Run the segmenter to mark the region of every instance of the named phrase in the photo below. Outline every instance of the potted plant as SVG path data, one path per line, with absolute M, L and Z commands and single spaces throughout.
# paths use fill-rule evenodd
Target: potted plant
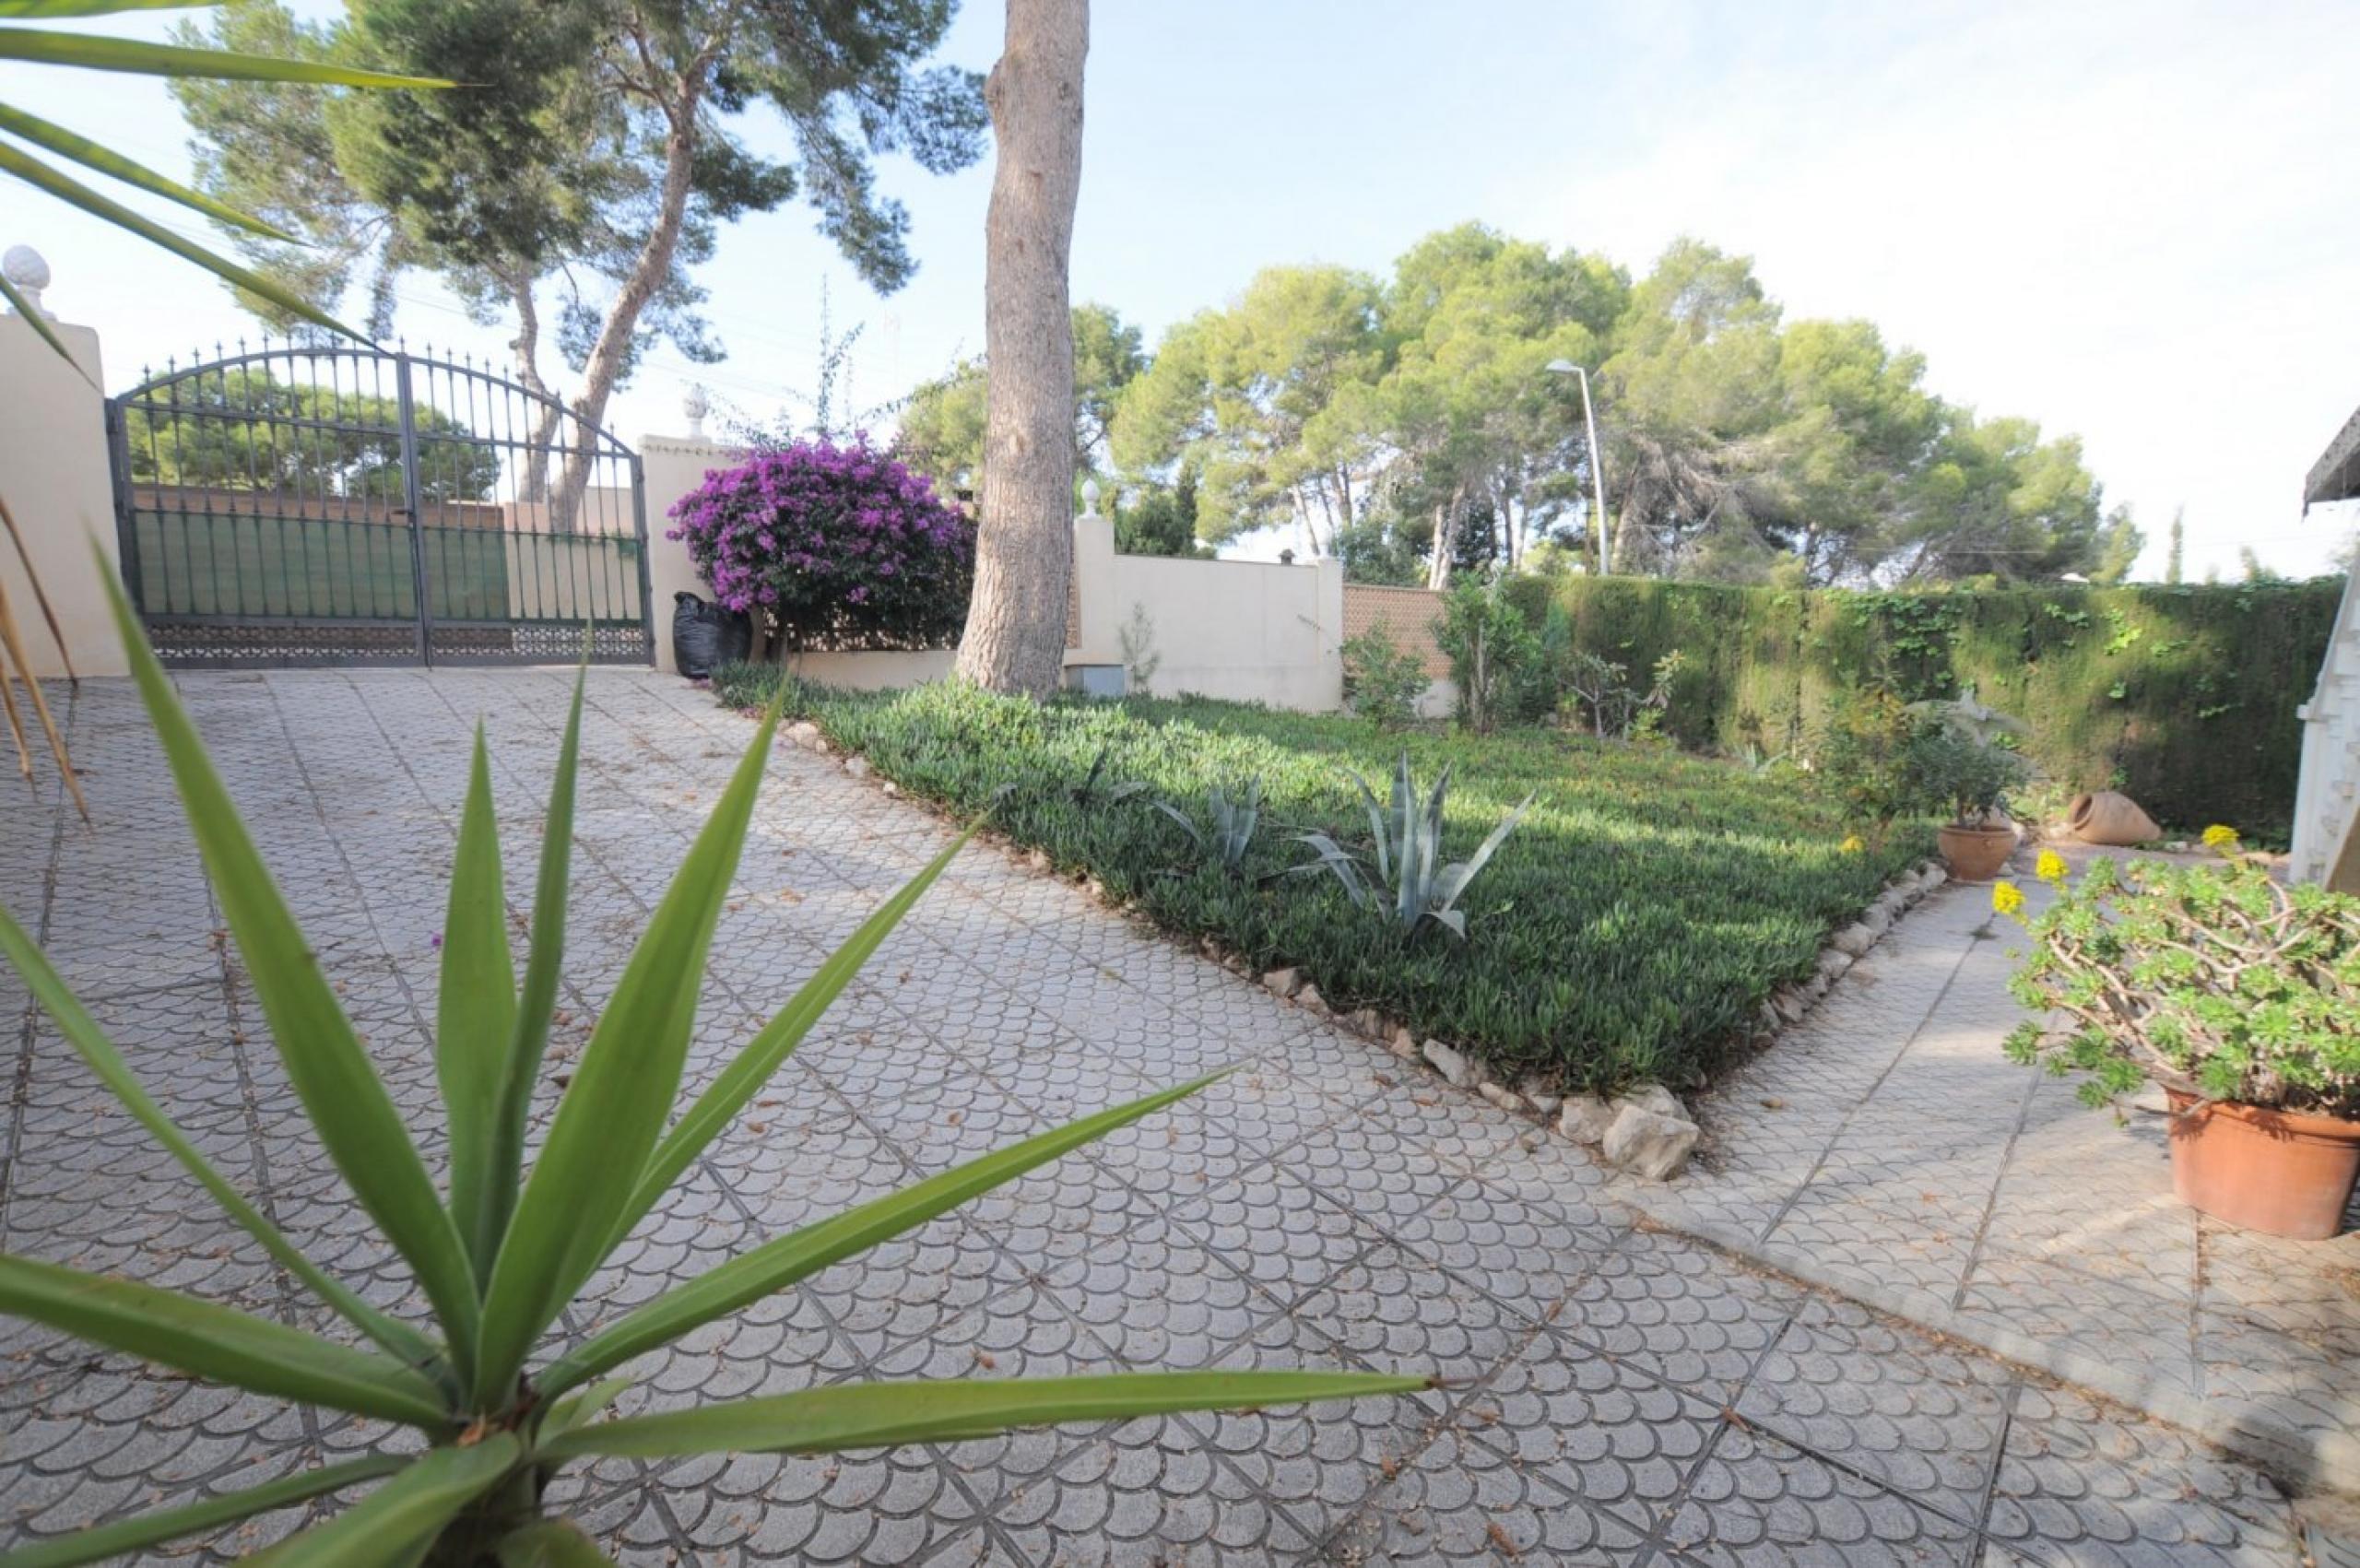
M 2236 1225 L 2299 1240 L 2335 1235 L 2360 1173 L 2360 897 L 2278 883 L 2259 860 L 2243 854 L 2234 831 L 2215 826 L 2203 836 L 2220 858 L 2208 864 L 2099 860 L 2075 883 L 2059 855 L 2044 851 L 2037 870 L 2057 894 L 2045 912 L 2027 917 L 2023 890 L 2005 881 L 1994 887 L 1995 907 L 2024 921 L 2034 946 L 2011 983 L 2017 999 L 2041 1015 L 2009 1036 L 2010 1056 L 2063 1076 L 2083 1073 L 2082 1098 L 2098 1106 L 2154 1078 L 2169 1101 L 2175 1192 L 2189 1206 Z
M 1908 745 L 1906 771 L 1916 797 L 1946 810 L 1949 818 L 1938 831 L 1939 849 L 1952 877 L 1966 881 L 1987 881 L 1998 874 L 2016 847 L 2018 834 L 2005 809 L 2005 796 L 2029 777 L 2023 757 L 1996 740 L 1984 738 L 1960 725 L 1937 719 L 1925 725 Z

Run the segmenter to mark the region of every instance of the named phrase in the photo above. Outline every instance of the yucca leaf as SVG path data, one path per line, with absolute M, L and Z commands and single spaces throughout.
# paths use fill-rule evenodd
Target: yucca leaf
M 306 1501 L 349 1486 L 392 1474 L 412 1462 L 407 1456 L 374 1456 L 289 1476 L 192 1504 L 138 1515 L 0 1555 L 0 1568 L 73 1568 L 117 1558 Z
M 615 1377 L 603 1380 L 578 1393 L 569 1395 L 551 1403 L 539 1426 L 540 1439 L 545 1441 L 594 1419 L 631 1385 L 632 1378 Z
M 521 1459 L 523 1449 L 514 1435 L 502 1432 L 470 1446 L 439 1446 L 409 1463 L 387 1483 L 330 1520 L 305 1530 L 245 1561 L 267 1568 L 406 1568 L 464 1508 L 500 1483 Z
M 1188 816 L 1169 801 L 1158 800 L 1151 803 L 1152 808 L 1163 814 L 1181 828 L 1200 853 L 1205 845 L 1202 832 Z
M 1324 867 L 1332 873 L 1343 888 L 1349 900 L 1357 908 L 1368 908 L 1374 900 L 1363 877 L 1361 868 L 1345 851 L 1325 833 L 1307 832 L 1292 835 L 1296 839 L 1316 851 L 1318 858 L 1292 869 L 1298 872 L 1315 872 Z
M 441 1349 L 424 1336 L 372 1307 L 313 1263 L 206 1160 L 167 1114 L 150 1097 L 107 1035 L 79 1002 L 48 960 L 5 909 L 0 909 L 0 949 L 69 1043 L 120 1102 L 246 1232 L 315 1295 L 405 1363 L 441 1373 Z
M 93 140 L 5 103 L 0 103 L 0 129 L 104 173 L 119 181 L 186 206 L 225 224 L 288 243 L 298 243 L 295 238 L 263 221 L 138 163 Z
M 514 975 L 506 934 L 506 912 L 497 827 L 483 726 L 478 723 L 456 845 L 442 937 L 437 1013 L 437 1070 L 447 1115 L 450 1147 L 450 1212 L 467 1247 L 478 1281 L 487 1279 L 499 1245 L 502 1217 L 493 1213 L 490 1166 L 495 1154 L 494 1132 L 517 1012 Z
M 1369 820 L 1375 849 L 1380 881 L 1390 883 L 1390 852 L 1389 836 L 1384 811 L 1374 792 L 1363 778 L 1357 772 L 1347 771 L 1347 774 L 1362 796 Z
M 1529 794 L 1495 826 L 1469 861 L 1446 867 L 1440 879 L 1437 903 L 1440 910 L 1448 910 L 1476 875 L 1481 871 L 1506 839 L 1521 822 L 1537 796 L 1537 791 Z
M 115 14 L 136 10 L 196 8 L 221 4 L 223 0 L 0 0 L 0 18 L 11 20 L 36 19 L 58 19 Z
M 1388 1374 L 1309 1372 L 1132 1373 L 1047 1379 L 938 1380 L 832 1386 L 640 1417 L 578 1429 L 539 1450 L 545 1459 L 594 1455 L 655 1458 L 730 1452 L 815 1453 L 924 1442 L 950 1442 L 985 1437 L 1012 1429 L 1198 1410 L 1258 1409 L 1328 1399 L 1414 1392 L 1432 1385 L 1428 1378 Z
M 972 826 L 867 919 L 723 1070 L 658 1143 L 638 1185 L 614 1225 L 608 1250 L 617 1245 L 762 1088 L 924 893 L 930 889 L 976 831 Z
M 565 1520 L 547 1520 L 523 1528 L 503 1538 L 497 1548 L 499 1568 L 614 1568 L 614 1562 L 574 1525 Z
M 296 315 L 349 337 L 360 338 L 363 336 L 306 301 L 281 283 L 210 251 L 56 171 L 9 144 L 0 142 L 0 171 L 7 172 L 109 223 L 142 237 Z M 0 28 L 0 41 L 21 35 L 25 29 Z
M 788 1286 L 831 1265 L 932 1220 L 981 1194 L 1203 1089 L 1227 1074 L 1225 1069 L 1032 1137 L 739 1255 L 643 1305 L 550 1365 L 539 1381 L 545 1392 L 558 1393 Z
M 112 36 L 18 27 L 0 28 L 0 57 L 49 65 L 159 77 L 277 82 L 384 88 L 444 88 L 458 85 L 448 80 L 390 74 L 317 62 L 180 46 Z
M 559 985 L 565 937 L 582 715 L 588 666 L 586 645 L 576 677 L 544 821 L 526 966 L 493 1122 L 486 1210 L 491 1233 L 504 1240 L 521 1183 L 523 1149 L 533 1094 L 547 1045 Z
M 46 1325 L 78 1338 L 240 1388 L 412 1425 L 434 1427 L 449 1420 L 450 1409 L 441 1391 L 422 1375 L 380 1354 L 326 1341 L 284 1325 L 170 1291 L 0 1254 L 0 1312 Z
M 464 1246 L 397 1113 L 248 833 L 192 724 L 144 636 L 114 571 L 92 545 L 137 689 L 175 780 L 194 837 L 283 1063 L 325 1149 L 360 1201 L 418 1277 L 443 1327 L 461 1377 L 471 1368 L 479 1306 Z
M 24 320 L 49 347 L 95 389 L 96 385 L 41 312 L 33 307 L 5 277 L 0 277 L 0 300 L 5 300 L 18 317 Z
M 712 934 L 737 868 L 781 708 L 776 701 L 636 947 L 585 1046 L 502 1243 L 484 1304 L 484 1350 L 474 1384 L 478 1404 L 486 1408 L 503 1399 L 533 1343 L 607 1253 L 612 1227 L 634 1191 L 678 1090 Z

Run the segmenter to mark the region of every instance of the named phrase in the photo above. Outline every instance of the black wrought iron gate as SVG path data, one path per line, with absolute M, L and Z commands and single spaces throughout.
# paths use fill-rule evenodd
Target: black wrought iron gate
M 575 661 L 584 651 L 596 662 L 649 663 L 654 654 L 643 474 L 637 454 L 558 402 L 465 360 L 370 348 L 268 343 L 156 375 L 107 405 L 124 579 L 162 658 L 179 666 Z

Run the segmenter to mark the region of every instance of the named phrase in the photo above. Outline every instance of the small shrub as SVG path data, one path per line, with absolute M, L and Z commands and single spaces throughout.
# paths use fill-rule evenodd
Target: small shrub
M 1232 876 L 1243 876 L 1261 812 L 1261 787 L 1259 779 L 1249 779 L 1240 785 L 1213 785 L 1207 795 L 1207 825 L 1201 829 L 1188 814 L 1167 799 L 1151 802 L 1153 808 L 1179 826 L 1187 836 L 1202 859 Z
M 2149 1076 L 2204 1098 L 2360 1119 L 2360 899 L 2312 886 L 2285 887 L 2224 827 L 2204 835 L 2222 858 L 2205 865 L 2099 859 L 2076 883 L 2059 856 L 2045 851 L 2039 872 L 2058 891 L 2047 911 L 2027 919 L 2021 890 L 2005 882 L 1995 886 L 1995 905 L 2024 921 L 2034 946 L 2010 984 L 2016 998 L 2042 1020 L 2061 1015 L 2064 1029 L 2028 1020 L 2008 1038 L 2009 1055 L 2060 1077 L 2082 1074 L 2081 1097 L 2094 1106 L 2133 1091 Z
M 1438 644 L 1451 660 L 1463 723 L 1478 734 L 1486 734 L 1516 716 L 1514 695 L 1526 686 L 1540 655 L 1540 643 L 1520 609 L 1500 591 L 1498 584 L 1469 582 L 1449 592 L 1436 632 Z
M 1395 642 L 1388 623 L 1381 619 L 1342 644 L 1345 695 L 1350 711 L 1374 722 L 1381 729 L 1399 729 L 1416 721 L 1416 702 L 1430 684 L 1422 657 Z
M 821 439 L 757 452 L 737 466 L 709 472 L 703 484 L 674 504 L 667 537 L 684 542 L 721 605 L 761 619 L 781 650 L 827 646 L 915 648 L 948 646 L 962 629 L 971 585 L 974 547 L 974 523 L 936 498 L 929 482 L 867 444 L 865 438 L 844 446 Z
M 1384 913 L 1403 933 L 1414 935 L 1430 922 L 1463 940 L 1467 937 L 1467 918 L 1456 902 L 1521 821 L 1535 797 L 1531 794 L 1499 821 L 1468 861 L 1439 864 L 1451 770 L 1446 766 L 1422 807 L 1419 804 L 1407 752 L 1398 765 L 1389 807 L 1382 806 L 1363 777 L 1350 775 L 1366 805 L 1373 842 L 1374 867 L 1368 867 L 1323 832 L 1297 835 L 1317 856 L 1303 869 L 1329 871 L 1356 908 Z
M 1910 741 L 1905 757 L 1906 794 L 1912 802 L 1946 811 L 1952 822 L 1963 827 L 1981 827 L 2005 823 L 2009 794 L 2029 776 L 2024 759 L 2004 747 L 1976 739 L 1971 732 L 1937 723 L 1922 728 Z
M 1627 666 L 1585 651 L 1575 650 L 1567 656 L 1567 684 L 1599 739 L 1624 740 L 1655 736 L 1668 709 L 1673 681 L 1686 662 L 1683 654 L 1676 648 L 1659 658 L 1652 671 L 1650 685 L 1643 690 L 1629 685 Z
M 1925 798 L 1911 771 L 1913 749 L 1929 726 L 1890 690 L 1876 689 L 1847 693 L 1837 701 L 1813 748 L 1811 765 L 1823 788 L 1843 806 L 1851 820 L 1868 825 L 1880 843 L 1896 819 L 1919 809 Z

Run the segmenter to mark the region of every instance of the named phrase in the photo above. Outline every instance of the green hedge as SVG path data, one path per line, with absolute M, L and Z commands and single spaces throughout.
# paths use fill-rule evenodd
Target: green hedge
M 1789 776 L 1758 776 L 1740 765 L 1659 747 L 1606 745 L 1546 731 L 1383 735 L 1365 720 L 1205 701 L 1033 703 L 947 683 L 885 695 L 796 689 L 791 702 L 906 792 L 966 816 L 992 807 L 994 826 L 1072 871 L 1086 870 L 1172 931 L 1214 937 L 1263 969 L 1299 965 L 1338 1008 L 1376 1008 L 1419 1032 L 1474 1048 L 1502 1067 L 1552 1071 L 1572 1086 L 1607 1090 L 1650 1079 L 1687 1087 L 1711 1073 L 1777 986 L 1810 975 L 1829 930 L 1852 920 L 1894 873 L 1931 850 L 1930 832 L 1906 823 L 1882 846 L 1847 852 L 1843 814 Z M 1313 857 L 1291 834 L 1315 829 L 1365 846 L 1370 825 L 1345 770 L 1382 782 L 1405 749 L 1422 785 L 1451 764 L 1445 854 L 1461 858 L 1529 791 L 1532 812 L 1460 900 L 1470 925 L 1465 945 L 1433 928 L 1409 938 L 1343 898 L 1331 877 L 1282 875 Z M 1166 797 L 1202 818 L 1207 789 L 1251 777 L 1261 781 L 1266 812 L 1243 879 L 1202 862 L 1150 800 Z M 730 665 L 715 677 L 716 695 L 734 707 L 761 701 L 782 678 L 773 666 Z M 1104 786 L 1136 779 L 1150 796 L 1110 800 Z M 1099 796 L 1078 797 L 1103 753 Z
M 2028 750 L 2051 782 L 2072 789 L 2123 788 L 2160 820 L 2183 829 L 2227 821 L 2255 839 L 2284 839 L 2291 823 L 2301 744 L 2296 705 L 2307 699 L 2332 631 L 2342 579 L 2293 584 L 2099 588 L 2069 586 L 1912 594 L 1745 588 L 1640 579 L 1523 579 L 1508 586 L 1537 627 L 1552 599 L 1572 618 L 1577 645 L 1643 671 L 1674 647 L 1687 654 L 1664 728 L 1688 746 L 1779 752 L 1814 729 L 1841 689 L 1882 680 L 1909 700 L 1953 695 L 1971 684 L 1985 701 L 2030 724 Z

